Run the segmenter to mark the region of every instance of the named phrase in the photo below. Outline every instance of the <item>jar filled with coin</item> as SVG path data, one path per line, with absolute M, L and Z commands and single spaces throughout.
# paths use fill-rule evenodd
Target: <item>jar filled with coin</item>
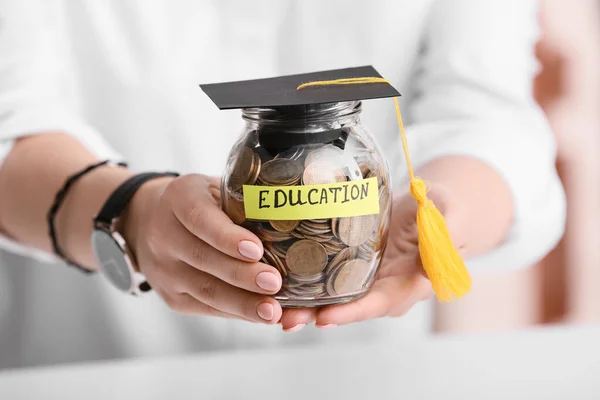
M 236 99 L 230 108 L 241 108 L 245 127 L 230 153 L 222 181 L 222 208 L 235 223 L 253 231 L 263 243 L 264 253 L 262 261 L 277 268 L 283 279 L 282 290 L 274 296 L 284 307 L 310 307 L 348 302 L 363 296 L 373 283 L 386 243 L 391 206 L 388 168 L 372 136 L 360 120 L 362 106 L 360 100 L 322 101 L 354 96 L 358 99 L 390 96 L 398 93 L 358 93 L 356 88 L 345 88 L 346 94 L 327 94 L 316 101 L 312 93 L 297 101 L 279 98 L 280 104 L 265 106 L 247 106 L 255 104 L 275 104 L 273 100 L 243 101 Z M 219 106 L 228 101 L 218 97 L 225 91 L 231 98 L 233 89 L 203 88 Z M 233 83 L 233 88 L 240 85 L 260 85 L 266 93 L 270 84 L 280 87 L 287 82 L 252 81 Z M 290 86 L 307 79 L 323 77 L 297 76 Z

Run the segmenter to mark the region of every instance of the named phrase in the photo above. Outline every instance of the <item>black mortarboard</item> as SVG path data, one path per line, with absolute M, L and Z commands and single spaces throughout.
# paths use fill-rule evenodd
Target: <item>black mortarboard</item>
M 301 90 L 297 90 L 299 85 L 309 82 L 350 78 L 371 77 L 382 77 L 372 66 L 359 67 L 284 76 L 272 78 L 232 82 L 200 85 L 202 89 L 221 110 L 228 109 L 262 107 L 273 107 L 303 105 L 336 102 L 382 98 L 400 96 L 400 94 L 394 87 L 387 83 L 376 83 L 364 84 L 316 86 Z

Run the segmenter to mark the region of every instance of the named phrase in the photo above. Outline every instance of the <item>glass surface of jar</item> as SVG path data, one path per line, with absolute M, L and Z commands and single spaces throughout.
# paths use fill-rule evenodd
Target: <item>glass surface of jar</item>
M 262 261 L 273 266 L 281 273 L 283 280 L 282 289 L 274 297 L 285 307 L 310 307 L 348 302 L 362 297 L 372 285 L 386 244 L 391 207 L 388 168 L 373 137 L 360 121 L 361 101 L 341 102 L 268 108 L 248 108 L 241 110 L 246 126 L 231 151 L 222 181 L 222 208 L 235 223 L 255 233 L 263 243 L 264 253 Z

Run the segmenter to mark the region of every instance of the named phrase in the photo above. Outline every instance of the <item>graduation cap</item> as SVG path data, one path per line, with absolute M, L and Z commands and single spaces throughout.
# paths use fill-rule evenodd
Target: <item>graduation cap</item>
M 313 87 L 309 90 L 297 90 L 300 85 L 310 82 L 328 81 L 366 77 L 383 77 L 371 66 L 357 67 L 284 76 L 262 79 L 199 85 L 202 89 L 217 106 L 221 110 L 230 109 L 264 107 L 276 107 L 295 106 L 383 98 L 400 96 L 399 92 L 388 82 L 381 82 L 369 85 L 338 85 Z
M 261 107 L 277 108 L 393 97 L 395 105 L 402 142 L 410 178 L 410 192 L 417 202 L 417 221 L 419 249 L 423 267 L 429 278 L 439 300 L 448 301 L 466 294 L 471 289 L 471 279 L 462 259 L 452 242 L 444 217 L 427 196 L 427 188 L 425 182 L 414 175 L 408 151 L 408 146 L 397 97 L 401 94 L 371 66 L 362 67 L 333 70 L 263 79 L 200 85 L 202 89 L 220 109 L 252 108 Z M 267 140 L 269 146 L 279 147 L 286 142 L 281 142 L 283 135 L 272 132 L 258 140 Z M 326 140 L 330 138 L 311 134 L 305 136 L 305 140 Z M 296 141 L 301 135 L 294 134 Z
M 293 120 L 307 116 L 306 112 L 320 110 L 322 104 L 400 96 L 399 92 L 387 82 L 382 82 L 372 85 L 341 85 L 313 87 L 308 90 L 297 90 L 300 86 L 309 82 L 354 79 L 366 76 L 383 78 L 372 66 L 357 67 L 283 76 L 272 78 L 199 85 L 202 89 L 221 110 L 243 108 L 267 108 L 275 110 L 279 118 Z M 334 143 L 339 147 L 344 148 L 346 134 L 341 128 L 314 132 L 294 132 L 294 135 L 282 135 L 282 127 L 265 124 L 260 126 L 258 136 L 261 146 L 272 154 L 281 152 L 295 146 L 322 143 Z

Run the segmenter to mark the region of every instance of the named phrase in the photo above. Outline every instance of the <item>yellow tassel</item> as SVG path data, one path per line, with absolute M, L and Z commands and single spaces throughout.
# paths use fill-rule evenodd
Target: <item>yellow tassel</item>
M 464 296 L 471 289 L 471 279 L 468 271 L 460 255 L 452 242 L 447 225 L 442 215 L 431 200 L 427 198 L 427 189 L 425 183 L 422 179 L 415 177 L 408 149 L 408 145 L 404 129 L 398 100 L 394 97 L 397 118 L 399 127 L 410 180 L 410 191 L 418 205 L 416 218 L 418 233 L 419 252 L 424 269 L 430 281 L 439 301 L 447 301 Z M 359 77 L 326 81 L 309 82 L 298 86 L 297 90 L 312 86 L 376 83 L 391 83 L 387 80 L 379 77 Z
M 411 193 L 418 203 L 417 215 L 418 241 L 421 260 L 427 275 L 437 296 L 440 301 L 450 301 L 455 297 L 462 297 L 471 289 L 471 279 L 462 259 L 451 240 L 449 232 L 444 218 L 431 200 L 427 198 L 425 183 L 418 177 L 411 181 Z

